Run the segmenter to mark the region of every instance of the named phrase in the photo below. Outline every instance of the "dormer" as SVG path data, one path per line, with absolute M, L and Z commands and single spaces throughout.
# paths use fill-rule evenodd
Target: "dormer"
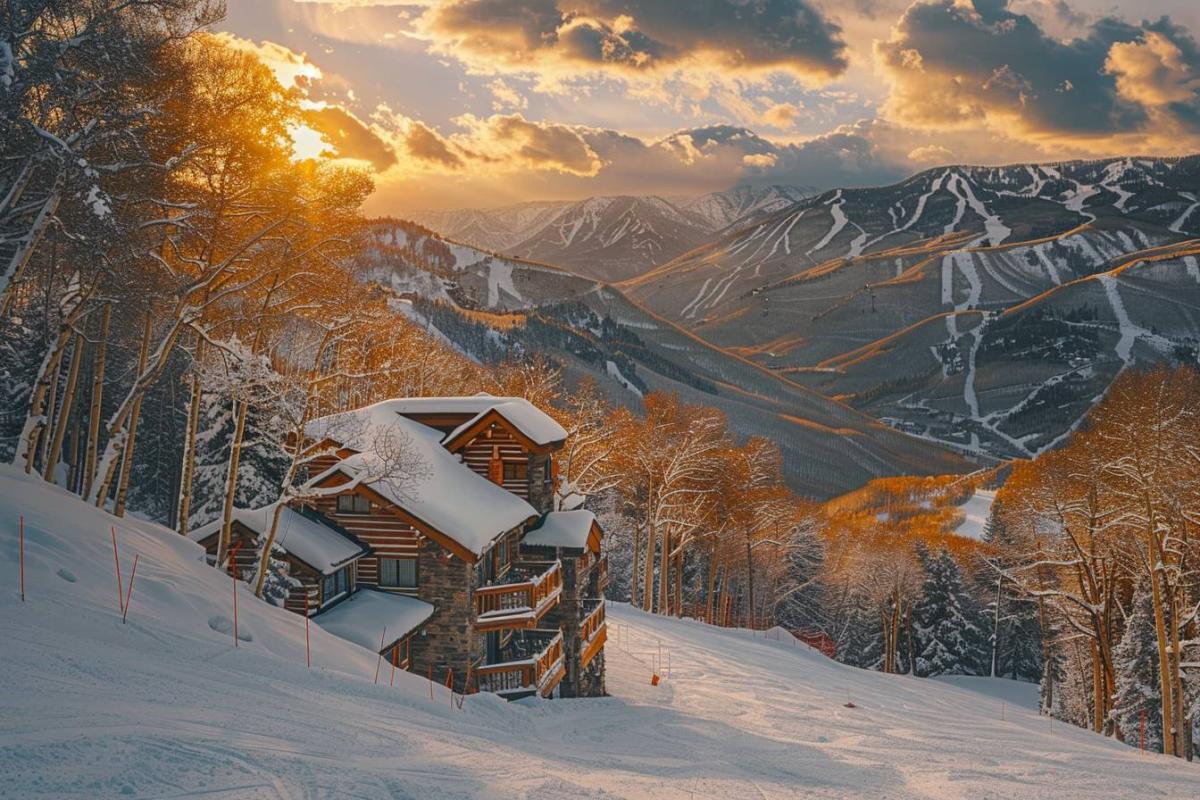
M 563 447 L 566 431 L 550 417 L 526 401 L 507 399 L 483 410 L 446 435 L 443 444 L 451 453 L 458 454 L 473 471 L 528 501 L 543 514 L 551 509 L 555 471 L 552 455 Z

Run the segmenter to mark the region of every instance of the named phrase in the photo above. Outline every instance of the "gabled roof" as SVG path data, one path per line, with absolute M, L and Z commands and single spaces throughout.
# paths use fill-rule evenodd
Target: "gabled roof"
M 548 512 L 536 527 L 529 531 L 522 541 L 523 545 L 546 547 L 559 547 L 582 550 L 589 549 L 599 553 L 601 531 L 594 514 L 586 510 Z
M 511 424 L 514 429 L 539 447 L 559 443 L 566 439 L 567 433 L 554 419 L 524 398 L 516 397 L 495 396 L 485 393 L 470 396 L 402 398 L 385 401 L 379 405 L 386 405 L 390 411 L 408 417 L 460 416 L 466 419 L 445 437 L 445 442 L 449 442 L 460 432 L 473 424 L 489 411 L 495 411 Z
M 500 421 L 533 448 L 541 448 L 561 443 L 566 439 L 567 433 L 557 422 L 528 401 L 518 398 L 506 398 L 481 411 L 447 435 L 442 442 L 448 450 L 454 451 L 471 440 L 491 422 Z
M 386 649 L 421 626 L 434 612 L 434 606 L 412 597 L 366 589 L 362 589 L 351 594 L 348 598 L 313 617 L 314 622 L 329 633 L 379 653 L 381 636 Z
M 336 524 L 313 512 L 285 507 L 281 514 L 275 543 L 291 555 L 323 574 L 330 574 L 351 561 L 368 553 L 370 548 Z M 264 537 L 269 531 L 275 504 L 253 509 L 234 509 L 233 519 L 248 529 Z M 223 521 L 218 519 L 188 532 L 188 538 L 200 542 L 219 532 Z
M 474 561 L 501 535 L 537 517 L 537 511 L 523 499 L 475 473 L 442 446 L 440 432 L 404 417 L 395 411 L 394 401 L 387 401 L 359 410 L 326 417 L 309 424 L 306 434 L 315 439 L 332 438 L 357 451 L 311 479 L 310 486 L 330 486 L 335 476 L 340 475 L 413 518 L 415 526 L 427 533 L 431 530 L 458 545 L 450 548 L 469 561 Z M 403 447 L 417 464 L 413 475 L 391 480 L 379 476 L 385 470 L 375 449 L 390 442 Z

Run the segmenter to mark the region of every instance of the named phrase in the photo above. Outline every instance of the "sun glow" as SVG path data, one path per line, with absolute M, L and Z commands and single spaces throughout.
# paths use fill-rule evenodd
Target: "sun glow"
M 297 161 L 327 157 L 332 149 L 328 141 L 324 138 L 323 134 L 304 124 L 298 124 L 287 127 L 292 140 L 292 160 Z

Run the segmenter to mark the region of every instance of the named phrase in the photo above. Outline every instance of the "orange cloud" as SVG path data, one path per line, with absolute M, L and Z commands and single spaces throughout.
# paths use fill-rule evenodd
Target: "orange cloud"
M 486 74 L 507 72 L 536 75 L 541 89 L 552 89 L 574 79 L 599 76 L 649 84 L 669 76 L 704 76 L 703 81 L 723 81 L 735 75 L 752 77 L 784 72 L 806 82 L 820 83 L 842 74 L 849 63 L 840 28 L 805 0 L 748 3 L 737 0 L 706 0 L 701 11 L 689 0 L 441 0 L 432 4 L 415 23 L 416 30 L 431 41 L 434 51 L 457 58 L 474 71 Z

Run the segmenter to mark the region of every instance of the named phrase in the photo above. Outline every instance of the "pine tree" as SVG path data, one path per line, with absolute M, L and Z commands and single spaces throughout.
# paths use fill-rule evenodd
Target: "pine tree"
M 1151 596 L 1145 579 L 1140 579 L 1136 585 L 1123 635 L 1113 651 L 1117 677 L 1117 683 L 1112 714 L 1123 734 L 1126 742 L 1136 747 L 1141 744 L 1141 731 L 1143 719 L 1145 724 L 1145 748 L 1152 752 L 1160 752 L 1162 748 L 1162 726 L 1161 701 L 1156 637 Z
M 850 613 L 845 626 L 845 630 L 837 648 L 837 659 L 846 664 L 866 669 L 879 670 L 883 661 L 883 646 L 879 620 L 870 611 L 856 606 Z
M 999 514 L 998 503 L 987 520 L 983 540 L 996 548 L 996 556 L 985 559 L 987 569 L 980 570 L 974 582 L 977 596 L 985 598 L 984 613 L 988 644 L 995 649 L 995 676 L 1030 682 L 1040 682 L 1042 667 L 1042 644 L 1037 602 L 1024 593 L 1014 581 L 1002 578 L 1004 571 L 1019 559 L 1019 546 Z
M 926 676 L 945 674 L 982 674 L 987 658 L 986 637 L 980 606 L 965 587 L 961 571 L 951 555 L 943 549 L 937 556 L 924 558 L 926 575 L 923 585 L 922 597 L 914 612 L 914 624 L 917 642 L 916 674 Z

